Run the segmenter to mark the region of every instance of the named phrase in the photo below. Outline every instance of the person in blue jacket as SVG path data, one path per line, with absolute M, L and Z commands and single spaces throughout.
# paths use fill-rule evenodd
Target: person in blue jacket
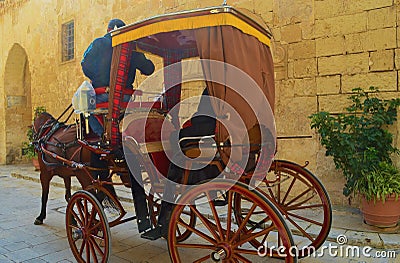
M 81 63 L 83 72 L 91 81 L 96 93 L 96 103 L 108 102 L 108 89 L 110 81 L 110 73 L 113 49 L 112 46 L 111 31 L 126 25 L 121 19 L 111 19 L 108 24 L 107 33 L 102 37 L 96 38 L 89 46 L 84 53 Z M 127 89 L 133 89 L 133 83 L 135 79 L 137 68 L 143 75 L 149 75 L 153 73 L 155 68 L 153 62 L 145 57 L 144 53 L 133 51 L 130 64 L 126 86 Z M 103 133 L 103 128 L 96 118 L 91 116 L 89 119 L 89 124 L 94 133 L 101 137 Z M 125 102 L 129 101 L 131 95 L 124 95 L 123 101 Z
M 126 25 L 121 19 L 111 19 L 108 24 L 107 33 L 102 37 L 96 38 L 89 46 L 84 53 L 81 63 L 83 72 L 91 81 L 96 93 L 96 104 L 106 102 L 109 100 L 110 73 L 112 60 L 113 48 L 112 46 L 111 31 Z M 130 66 L 127 79 L 126 86 L 123 92 L 124 96 L 122 101 L 128 102 L 133 92 L 133 84 L 136 74 L 136 70 L 138 70 L 145 75 L 149 75 L 153 73 L 155 68 L 153 62 L 145 57 L 143 53 L 133 51 L 130 62 Z M 94 178 L 99 178 L 102 180 L 110 180 L 107 162 L 101 159 L 101 155 L 93 154 L 91 156 L 91 166 L 101 169 L 93 172 Z M 90 115 L 89 120 L 90 127 L 95 134 L 101 138 L 103 137 L 104 129 L 102 125 L 94 115 Z M 113 186 L 107 184 L 105 187 L 114 195 L 117 196 Z M 101 203 L 106 196 L 102 195 L 98 197 Z

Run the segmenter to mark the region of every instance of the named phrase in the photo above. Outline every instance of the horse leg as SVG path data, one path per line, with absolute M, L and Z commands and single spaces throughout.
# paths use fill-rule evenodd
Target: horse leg
M 41 171 L 40 174 L 40 180 L 42 189 L 41 206 L 41 211 L 39 216 L 35 219 L 34 223 L 35 225 L 39 225 L 43 224 L 43 221 L 46 217 L 46 208 L 48 199 L 50 182 L 52 178 L 52 176 L 49 172 L 45 171 L 46 172 Z
M 65 199 L 67 203 L 71 197 L 71 177 L 70 175 L 67 175 L 63 176 L 63 178 L 65 186 Z

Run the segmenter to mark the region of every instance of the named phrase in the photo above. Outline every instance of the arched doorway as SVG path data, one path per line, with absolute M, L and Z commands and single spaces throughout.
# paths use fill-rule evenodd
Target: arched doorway
M 27 56 L 25 50 L 18 44 L 14 44 L 9 52 L 5 68 L 4 80 L 5 102 L 5 107 L 6 157 L 6 163 L 8 164 L 21 162 L 22 160 L 21 151 L 22 143 L 27 140 L 26 134 L 28 127 L 32 122 L 31 89 L 31 78 Z

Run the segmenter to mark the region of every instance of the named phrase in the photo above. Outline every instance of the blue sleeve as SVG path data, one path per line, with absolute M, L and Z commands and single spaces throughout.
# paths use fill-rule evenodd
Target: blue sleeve
M 154 72 L 155 68 L 155 67 L 152 61 L 146 58 L 144 54 L 139 52 L 134 51 L 132 56 L 133 62 L 134 62 L 137 69 L 139 69 L 142 74 L 146 75 L 150 75 Z

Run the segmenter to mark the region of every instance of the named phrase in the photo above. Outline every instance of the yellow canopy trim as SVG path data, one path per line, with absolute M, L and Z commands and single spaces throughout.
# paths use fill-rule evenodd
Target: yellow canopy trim
M 159 33 L 169 32 L 179 30 L 183 30 L 226 25 L 232 26 L 247 34 L 254 36 L 261 42 L 270 47 L 270 38 L 258 30 L 234 15 L 230 13 L 217 13 L 217 14 L 197 16 L 195 17 L 188 17 L 162 21 L 155 23 L 146 25 L 133 30 L 115 35 L 112 39 L 112 45 L 115 46 L 127 42 L 133 41 L 141 38 Z

